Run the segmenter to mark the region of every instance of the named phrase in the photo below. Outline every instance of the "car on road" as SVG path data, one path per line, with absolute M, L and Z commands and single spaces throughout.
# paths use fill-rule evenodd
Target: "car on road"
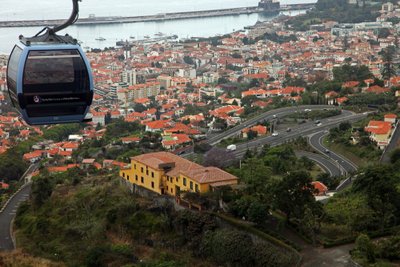
M 324 152 L 327 154 L 329 154 L 331 152 L 327 149 L 326 148 Z
M 278 132 L 274 132 L 273 134 L 272 132 L 272 136 L 275 137 L 279 135 L 279 133 Z
M 311 112 L 313 110 L 309 109 L 304 109 L 305 112 Z
M 273 118 L 277 118 L 277 117 L 274 113 Z
M 227 150 L 232 151 L 236 151 L 237 147 L 236 145 L 232 144 L 227 146 Z
M 286 132 L 291 132 L 292 129 L 291 128 L 287 128 Z
M 320 123 L 316 124 L 316 126 L 321 126 L 322 124 L 323 123 Z

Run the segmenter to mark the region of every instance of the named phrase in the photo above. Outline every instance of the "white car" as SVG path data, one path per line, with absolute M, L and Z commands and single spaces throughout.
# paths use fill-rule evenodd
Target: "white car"
M 279 133 L 278 132 L 274 132 L 273 134 L 272 132 L 272 136 L 275 137 L 279 135 Z

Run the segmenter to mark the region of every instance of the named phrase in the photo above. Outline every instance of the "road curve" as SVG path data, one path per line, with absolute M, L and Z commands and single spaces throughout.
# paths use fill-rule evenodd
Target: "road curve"
M 270 120 L 276 117 L 277 118 L 286 116 L 305 109 L 315 110 L 330 109 L 335 109 L 337 108 L 327 105 L 306 105 L 302 106 L 298 106 L 281 108 L 268 111 L 261 114 L 244 122 L 239 125 L 227 130 L 222 133 L 215 135 L 211 137 L 207 140 L 207 144 L 214 145 L 218 143 L 222 140 L 228 138 L 237 134 L 241 132 L 241 130 L 254 125 L 259 122 L 266 120 Z
M 296 151 L 296 156 L 299 157 L 303 157 L 303 156 L 315 162 L 320 166 L 321 166 L 323 170 L 331 176 L 334 177 L 341 176 L 342 174 L 341 169 L 334 163 L 329 159 L 322 155 L 315 153 L 308 152 L 304 151 Z
M 356 172 L 358 168 L 358 166 L 354 163 L 345 157 L 327 149 L 323 144 L 323 138 L 329 134 L 325 131 L 321 131 L 311 135 L 309 139 L 309 142 L 312 147 L 320 153 L 324 154 L 332 160 L 338 163 L 344 173 L 344 174 Z M 326 153 L 326 150 L 330 151 L 328 152 L 330 153 Z
M 14 219 L 16 215 L 16 212 L 20 203 L 28 199 L 31 191 L 31 181 L 22 187 L 21 190 L 12 197 L 2 212 L 0 212 L 0 250 L 13 250 L 15 247 L 11 230 L 11 226 Z
M 296 127 L 293 127 L 291 132 L 283 132 L 278 134 L 280 135 L 275 137 L 271 136 L 267 136 L 255 139 L 241 144 L 237 144 L 237 148 L 234 152 L 235 156 L 242 157 L 246 153 L 247 149 L 258 149 L 264 145 L 277 146 L 289 141 L 294 140 L 299 137 L 305 137 L 312 134 L 315 134 L 322 131 L 326 131 L 337 126 L 339 123 L 347 121 L 352 122 L 361 120 L 368 115 L 362 114 L 355 114 L 348 112 L 343 112 L 344 114 L 337 116 L 321 120 L 322 126 L 317 126 L 313 123 L 306 123 Z

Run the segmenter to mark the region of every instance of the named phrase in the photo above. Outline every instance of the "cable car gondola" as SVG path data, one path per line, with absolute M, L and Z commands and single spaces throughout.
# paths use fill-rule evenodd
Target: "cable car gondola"
M 78 0 L 73 0 L 74 7 L 71 17 L 62 25 L 52 28 L 46 27 L 34 37 L 26 38 L 20 35 L 20 42 L 15 45 L 9 58 L 7 73 L 7 82 L 9 94 L 14 105 L 19 111 L 26 122 L 31 125 L 40 125 L 60 123 L 83 122 L 93 100 L 93 80 L 90 65 L 82 49 L 75 39 L 68 35 L 62 36 L 56 35 L 57 32 L 73 24 L 78 19 Z

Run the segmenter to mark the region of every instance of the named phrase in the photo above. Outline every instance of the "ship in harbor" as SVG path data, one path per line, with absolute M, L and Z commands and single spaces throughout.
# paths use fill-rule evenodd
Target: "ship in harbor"
M 276 15 L 278 15 L 280 12 L 280 3 L 279 1 L 269 0 L 262 0 L 258 3 L 258 7 L 263 10 L 262 13 L 269 16 Z

